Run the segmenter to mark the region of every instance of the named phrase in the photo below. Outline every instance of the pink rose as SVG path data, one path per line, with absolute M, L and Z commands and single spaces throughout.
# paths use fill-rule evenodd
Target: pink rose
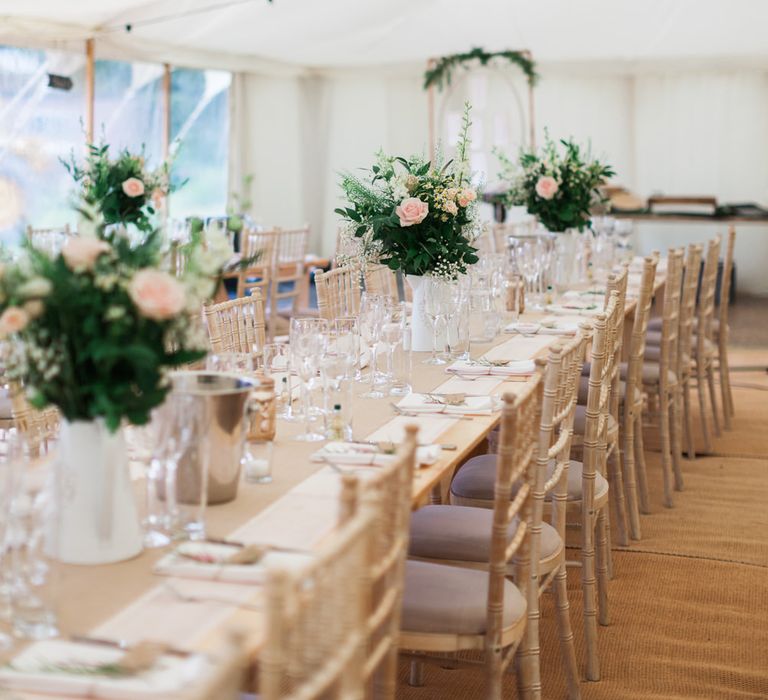
M 69 237 L 62 249 L 62 255 L 66 264 L 71 270 L 76 271 L 88 270 L 93 268 L 98 257 L 102 254 L 110 251 L 110 246 L 106 242 L 96 238 L 81 236 Z
M 14 306 L 10 306 L 4 311 L 0 317 L 0 336 L 5 336 L 22 331 L 27 325 L 30 319 L 28 313 L 21 308 Z
M 127 178 L 122 184 L 123 192 L 129 197 L 134 198 L 143 195 L 145 191 L 144 183 L 139 178 Z
M 429 211 L 428 204 L 417 198 L 406 198 L 396 208 L 395 212 L 399 218 L 401 227 L 408 227 L 422 222 L 426 217 Z
M 447 201 L 442 209 L 448 213 L 455 216 L 458 212 L 458 207 L 454 201 Z
M 552 176 L 542 176 L 537 182 L 535 188 L 538 195 L 542 198 L 548 200 L 552 199 L 558 190 L 559 188 L 557 181 Z
M 476 201 L 477 195 L 474 189 L 468 188 L 464 188 L 459 194 L 457 198 L 458 203 L 462 207 L 467 207 L 471 202 Z
M 162 271 L 153 269 L 144 269 L 135 274 L 129 286 L 129 294 L 139 311 L 144 317 L 158 321 L 168 320 L 179 314 L 185 308 L 185 295 L 183 286 L 174 277 Z
M 161 209 L 164 203 L 165 199 L 165 194 L 160 188 L 156 188 L 151 195 L 152 202 L 156 209 Z

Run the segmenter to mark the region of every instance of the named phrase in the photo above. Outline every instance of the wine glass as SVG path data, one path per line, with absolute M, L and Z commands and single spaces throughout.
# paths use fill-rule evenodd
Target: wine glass
M 446 361 L 437 355 L 439 340 L 439 336 L 440 322 L 446 318 L 448 303 L 448 294 L 447 283 L 442 279 L 428 276 L 425 280 L 425 286 L 424 309 L 426 315 L 429 319 L 433 330 L 433 341 L 432 354 L 430 358 L 424 361 L 425 364 L 434 365 L 439 365 L 446 364 Z
M 302 400 L 305 424 L 305 432 L 297 436 L 297 440 L 310 442 L 324 440 L 325 436 L 321 433 L 312 430 L 311 391 L 314 386 L 320 365 L 321 359 L 327 350 L 328 336 L 328 323 L 325 319 L 311 318 L 292 318 L 290 329 L 290 341 L 292 364 L 301 380 Z
M 370 349 L 369 367 L 370 371 L 370 389 L 360 396 L 364 398 L 381 398 L 385 396 L 384 392 L 376 388 L 377 362 L 377 351 L 381 336 L 381 328 L 386 319 L 390 302 L 387 296 L 370 294 L 365 291 L 362 296 L 360 310 L 358 319 L 361 338 L 365 341 Z
M 292 409 L 292 390 L 290 358 L 290 346 L 284 343 L 269 343 L 264 345 L 263 354 L 264 372 L 275 380 L 276 405 L 276 416 L 288 420 L 295 420 L 296 418 Z

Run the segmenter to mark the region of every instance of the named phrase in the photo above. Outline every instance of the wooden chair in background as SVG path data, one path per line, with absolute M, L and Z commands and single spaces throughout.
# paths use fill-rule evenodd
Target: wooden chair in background
M 397 277 L 397 273 L 385 265 L 367 265 L 364 270 L 364 283 L 366 292 L 378 295 L 387 296 L 395 302 L 399 302 L 399 297 Z
M 713 321 L 713 329 L 718 348 L 718 365 L 722 402 L 724 425 L 725 429 L 730 430 L 735 412 L 730 376 L 728 353 L 729 328 L 728 321 L 733 269 L 735 238 L 736 234 L 735 227 L 731 226 L 728 232 L 720 295 L 720 303 L 718 311 L 718 318 Z
M 355 316 L 359 313 L 361 296 L 361 276 L 360 269 L 355 266 L 344 266 L 335 268 L 327 272 L 317 271 L 314 276 L 317 295 L 318 309 L 320 317 L 331 321 L 341 316 Z
M 682 397 L 678 363 L 679 351 L 680 316 L 684 254 L 683 249 L 670 249 L 667 257 L 666 280 L 660 332 L 646 332 L 647 358 L 639 371 L 643 389 L 649 398 L 649 407 L 658 419 L 658 423 L 647 422 L 648 426 L 658 428 L 661 445 L 661 456 L 664 491 L 663 503 L 667 507 L 673 507 L 673 490 L 683 490 L 683 480 L 681 461 L 681 401 Z M 635 452 L 641 510 L 645 513 L 651 512 L 647 484 L 643 431 L 639 429 L 634 436 L 637 448 Z M 652 413 L 650 409 L 646 418 L 651 418 Z
M 306 226 L 298 229 L 276 229 L 270 233 L 274 238 L 274 259 L 268 302 L 270 324 L 280 315 L 290 318 L 296 314 L 300 298 L 307 296 L 305 287 L 309 284 L 305 270 L 310 229 Z
M 704 451 L 708 453 L 713 451 L 712 433 L 707 412 L 707 388 L 712 412 L 712 421 L 715 436 L 720 436 L 720 423 L 718 415 L 714 378 L 715 374 L 715 363 L 718 352 L 718 347 L 714 340 L 713 322 L 714 318 L 716 287 L 721 241 L 718 236 L 708 243 L 699 293 L 693 349 L 693 358 L 695 366 L 701 427 L 704 441 Z
M 636 305 L 629 347 L 628 359 L 621 396 L 620 435 L 622 446 L 625 496 L 628 518 L 629 532 L 632 539 L 639 540 L 641 536 L 638 495 L 637 447 L 636 434 L 642 431 L 643 410 L 642 373 L 645 357 L 647 327 L 653 301 L 655 276 L 659 258 L 655 255 L 644 258 L 639 296 Z M 647 492 L 647 487 L 644 480 L 639 490 Z M 644 470 L 641 478 L 645 478 Z
M 241 259 L 254 261 L 228 275 L 237 280 L 236 297 L 241 298 L 250 294 L 255 290 L 259 290 L 264 304 L 268 304 L 271 281 L 273 274 L 275 251 L 275 237 L 269 232 L 258 231 L 250 229 L 243 229 L 241 236 Z
M 204 307 L 204 315 L 212 352 L 216 353 L 235 352 L 252 354 L 255 348 L 263 349 L 265 342 L 265 327 L 264 308 L 260 288 L 253 288 L 250 295 L 241 298 Z

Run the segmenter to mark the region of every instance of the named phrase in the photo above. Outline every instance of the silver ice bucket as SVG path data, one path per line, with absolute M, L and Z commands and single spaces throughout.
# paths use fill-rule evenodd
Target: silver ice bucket
M 171 374 L 173 393 L 194 396 L 204 404 L 207 425 L 206 438 L 206 454 L 198 455 L 196 451 L 184 456 L 194 460 L 196 464 L 181 465 L 177 476 L 187 479 L 197 479 L 198 485 L 205 460 L 208 464 L 208 484 L 207 503 L 213 505 L 229 502 L 236 497 L 240 479 L 241 459 L 247 428 L 245 416 L 250 393 L 256 384 L 253 380 L 239 375 L 204 371 L 186 371 Z M 183 501 L 185 489 L 184 484 L 177 484 L 178 497 Z M 200 489 L 189 483 L 191 494 Z

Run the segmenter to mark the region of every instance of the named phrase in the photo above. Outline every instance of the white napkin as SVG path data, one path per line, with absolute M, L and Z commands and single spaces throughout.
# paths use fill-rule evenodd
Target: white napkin
M 531 322 L 514 322 L 507 325 L 504 329 L 505 333 L 519 333 L 523 335 L 533 335 L 539 332 L 541 328 L 540 324 Z
M 492 366 L 477 362 L 460 360 L 453 363 L 446 368 L 446 372 L 469 375 L 517 376 L 526 376 L 535 373 L 535 364 L 533 360 L 525 360 L 511 361 L 507 364 L 503 366 Z
M 547 305 L 545 310 L 550 314 L 570 316 L 575 315 L 591 317 L 603 312 L 603 305 L 602 300 L 598 303 L 594 301 L 566 300 L 565 304 L 555 304 Z
M 305 567 L 310 559 L 309 555 L 296 552 L 284 552 L 273 550 L 267 550 L 262 558 L 252 564 L 226 564 L 221 561 L 241 549 L 234 545 L 206 542 L 188 542 L 181 545 L 158 561 L 153 568 L 153 572 L 161 575 L 249 584 L 263 584 L 268 566 L 274 565 L 291 570 L 300 570 Z M 212 562 L 197 561 L 183 555 L 182 551 L 193 555 L 210 555 Z
M 582 321 L 577 317 L 573 319 L 566 317 L 549 316 L 544 318 L 541 323 L 540 333 L 544 334 L 559 335 L 575 335 L 579 329 L 579 325 Z
M 165 700 L 170 697 L 175 697 L 184 689 L 200 682 L 201 678 L 212 670 L 210 664 L 202 655 L 183 657 L 167 655 L 160 658 L 152 669 L 138 674 L 121 677 L 53 669 L 52 666 L 95 666 L 114 663 L 126 653 L 118 648 L 57 639 L 35 642 L 25 649 L 0 670 L 0 687 L 16 690 L 66 696 L 98 698 L 106 700 L 134 700 L 138 698 L 156 698 Z
M 416 412 L 453 414 L 460 415 L 488 415 L 496 409 L 495 400 L 489 396 L 467 396 L 461 405 L 448 405 L 432 400 L 429 394 L 411 393 L 398 402 L 398 406 L 404 410 Z
M 327 458 L 337 464 L 342 465 L 377 466 L 386 464 L 394 458 L 392 454 L 381 453 L 377 445 L 357 443 L 339 442 L 334 441 L 328 443 L 311 456 L 312 461 L 319 462 L 323 461 Z M 417 463 L 423 465 L 430 465 L 437 461 L 441 454 L 441 446 L 434 444 L 422 445 L 417 448 L 416 459 Z

